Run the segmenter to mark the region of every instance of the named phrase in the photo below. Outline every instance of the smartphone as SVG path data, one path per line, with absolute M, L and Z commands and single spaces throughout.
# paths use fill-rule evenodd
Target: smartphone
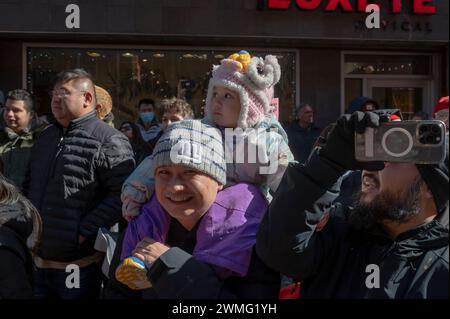
M 445 125 L 442 121 L 436 120 L 425 120 L 421 121 L 411 121 L 389 122 L 381 123 L 378 128 L 367 128 L 364 134 L 359 134 L 355 133 L 355 158 L 360 161 L 412 162 L 418 164 L 435 164 L 444 160 L 446 143 L 445 132 Z

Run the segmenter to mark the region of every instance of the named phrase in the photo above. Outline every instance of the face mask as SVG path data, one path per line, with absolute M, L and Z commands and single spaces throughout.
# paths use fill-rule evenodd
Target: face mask
M 142 112 L 141 114 L 140 112 L 140 117 L 143 122 L 146 123 L 151 123 L 153 120 L 155 116 L 154 112 Z

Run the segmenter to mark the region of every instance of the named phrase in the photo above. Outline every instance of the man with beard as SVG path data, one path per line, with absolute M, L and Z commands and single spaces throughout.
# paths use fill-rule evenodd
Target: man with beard
M 393 298 L 449 298 L 448 235 L 448 146 L 445 161 L 437 165 L 406 163 L 357 162 L 354 158 L 354 132 L 363 133 L 367 127 L 379 127 L 379 117 L 373 113 L 356 112 L 341 118 L 318 146 L 305 164 L 291 164 L 286 172 L 278 190 L 260 227 L 257 242 L 257 253 L 268 266 L 302 282 L 300 297 L 305 298 Z M 340 178 L 345 171 L 363 169 L 362 188 L 353 208 L 331 203 L 338 193 L 340 185 Z

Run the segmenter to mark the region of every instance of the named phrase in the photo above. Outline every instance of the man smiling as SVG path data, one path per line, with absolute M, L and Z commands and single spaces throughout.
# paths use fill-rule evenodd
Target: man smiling
M 116 271 L 115 276 L 118 280 L 134 290 L 144 290 L 143 297 L 151 298 L 277 298 L 279 286 L 279 275 L 261 262 L 254 251 L 257 229 L 267 207 L 267 202 L 256 186 L 244 183 L 237 184 L 223 189 L 226 179 L 226 168 L 223 145 L 220 131 L 199 121 L 192 120 L 174 123 L 163 135 L 154 149 L 153 169 L 155 173 L 155 194 L 143 208 L 140 216 L 130 222 L 123 242 L 122 259 L 131 256 Z
M 437 165 L 428 165 L 409 163 L 399 163 L 357 162 L 354 157 L 354 132 L 363 133 L 367 127 L 378 127 L 379 119 L 377 114 L 357 112 L 350 117 L 346 116 L 341 118 L 304 165 L 295 163 L 289 167 L 259 230 L 257 244 L 257 251 L 262 260 L 275 269 L 302 282 L 301 298 L 319 298 L 398 299 L 449 298 L 448 235 L 448 147 L 445 161 Z M 363 170 L 362 188 L 353 208 L 331 203 L 338 193 L 340 177 L 348 170 Z

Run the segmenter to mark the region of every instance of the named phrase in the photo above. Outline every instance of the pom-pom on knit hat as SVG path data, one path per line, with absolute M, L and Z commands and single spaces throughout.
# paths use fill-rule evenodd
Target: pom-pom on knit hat
M 241 108 L 237 126 L 244 129 L 250 127 L 252 127 L 272 114 L 272 108 L 271 104 L 274 93 L 274 87 L 280 79 L 281 75 L 281 70 L 277 58 L 272 55 L 267 55 L 264 59 L 259 57 L 252 57 L 247 51 L 241 51 L 222 60 L 220 65 L 213 66 L 212 77 L 209 82 L 205 113 L 206 117 L 212 122 L 212 104 L 213 88 L 216 86 L 224 87 L 239 93 Z

